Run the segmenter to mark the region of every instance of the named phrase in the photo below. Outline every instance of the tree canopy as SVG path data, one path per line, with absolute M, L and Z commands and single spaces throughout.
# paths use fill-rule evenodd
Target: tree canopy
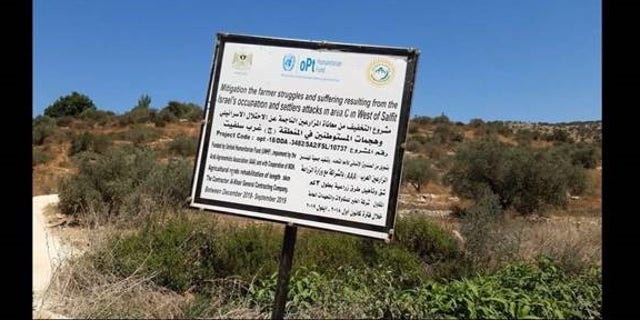
M 96 110 L 96 107 L 92 100 L 87 96 L 83 94 L 74 91 L 70 95 L 63 96 L 58 99 L 52 104 L 45 109 L 44 115 L 54 118 L 68 116 L 76 116 L 88 109 Z

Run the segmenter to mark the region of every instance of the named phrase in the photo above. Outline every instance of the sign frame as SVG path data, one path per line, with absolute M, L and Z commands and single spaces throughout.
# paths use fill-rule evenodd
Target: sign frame
M 195 161 L 191 185 L 190 207 L 202 210 L 269 221 L 339 232 L 388 241 L 392 240 L 395 224 L 404 152 L 418 60 L 420 53 L 416 48 L 403 48 L 321 41 L 314 41 L 224 33 L 217 33 L 203 116 L 198 143 L 198 151 Z M 328 50 L 349 53 L 374 54 L 407 58 L 401 103 L 399 110 L 398 130 L 394 148 L 394 157 L 391 177 L 386 220 L 383 227 L 364 223 L 302 213 L 210 199 L 200 197 L 206 167 L 206 159 L 210 149 L 213 117 L 221 74 L 221 67 L 226 43 L 233 43 L 317 50 Z

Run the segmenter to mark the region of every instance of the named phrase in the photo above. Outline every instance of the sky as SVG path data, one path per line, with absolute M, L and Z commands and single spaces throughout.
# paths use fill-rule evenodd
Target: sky
M 100 109 L 122 113 L 131 109 L 141 95 L 148 94 L 152 99 L 151 107 L 161 109 L 171 100 L 204 104 L 210 72 L 216 32 L 224 32 L 276 37 L 419 48 L 420 54 L 410 115 L 437 116 L 443 113 L 452 120 L 467 122 L 471 119 L 541 122 L 559 122 L 601 120 L 601 77 L 602 37 L 601 0 L 540 0 L 518 1 L 509 0 L 365 1 L 221 1 L 129 0 L 34 0 L 33 12 L 33 116 L 39 115 L 58 98 L 75 91 L 88 95 Z

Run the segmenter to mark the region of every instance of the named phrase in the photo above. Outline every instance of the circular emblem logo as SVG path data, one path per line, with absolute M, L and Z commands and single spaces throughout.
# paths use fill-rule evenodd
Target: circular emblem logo
M 284 56 L 282 62 L 283 69 L 286 71 L 291 71 L 293 68 L 295 64 L 295 60 L 296 60 L 295 56 L 290 54 L 288 54 Z
M 369 65 L 368 72 L 368 78 L 373 84 L 378 85 L 384 85 L 390 82 L 394 75 L 394 69 L 392 63 L 386 60 L 382 59 L 377 59 L 372 61 Z

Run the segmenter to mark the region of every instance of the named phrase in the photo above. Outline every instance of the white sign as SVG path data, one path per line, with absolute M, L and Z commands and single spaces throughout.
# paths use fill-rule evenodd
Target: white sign
M 206 107 L 206 122 L 202 128 L 192 192 L 192 207 L 384 239 L 390 239 L 394 224 L 402 156 L 418 53 L 417 50 L 266 38 L 219 33 Z

